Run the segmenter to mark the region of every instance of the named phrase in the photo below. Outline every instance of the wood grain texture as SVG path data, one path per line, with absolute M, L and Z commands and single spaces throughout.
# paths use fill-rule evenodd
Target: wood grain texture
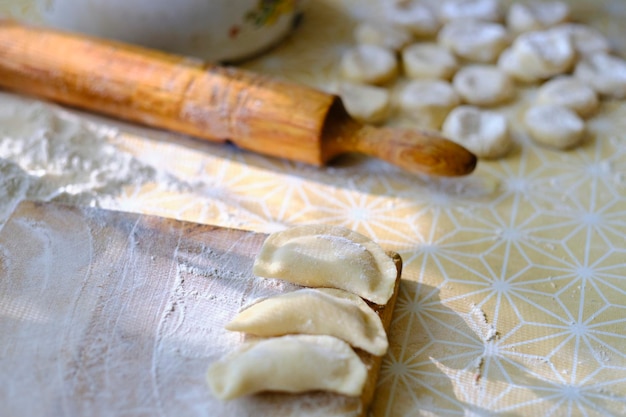
M 474 171 L 478 161 L 476 156 L 460 145 L 443 137 L 437 133 L 417 130 L 364 125 L 350 119 L 339 102 L 331 108 L 325 131 L 323 150 L 323 160 L 329 160 L 334 156 L 349 152 L 358 152 L 379 158 L 396 165 L 410 172 L 441 176 L 459 176 L 466 175 Z
M 301 85 L 279 81 L 262 75 L 239 69 L 208 64 L 195 60 L 139 47 L 39 28 L 25 26 L 9 21 L 0 21 L 0 85 L 13 90 L 24 92 L 65 104 L 95 111 L 119 118 L 187 134 L 200 138 L 218 142 L 231 141 L 242 148 L 269 155 L 321 166 L 320 140 L 326 115 L 335 97 Z
M 229 141 L 242 148 L 263 154 L 321 166 L 340 153 L 360 152 L 383 159 L 410 171 L 445 176 L 466 175 L 473 171 L 477 158 L 464 148 L 440 136 L 413 130 L 396 131 L 361 125 L 350 118 L 338 97 L 301 85 L 282 81 L 236 68 L 205 64 L 199 61 L 125 44 L 21 25 L 14 22 L 0 20 L 0 86 L 123 119 L 219 142 Z
M 155 415 L 184 417 L 212 415 L 229 416 L 364 416 L 374 394 L 381 358 L 358 352 L 369 368 L 368 381 L 362 398 L 352 398 L 328 393 L 255 395 L 223 403 L 211 396 L 205 380 L 205 373 L 210 363 L 236 348 L 246 337 L 240 333 L 225 331 L 224 326 L 240 308 L 258 298 L 279 294 L 298 287 L 280 281 L 257 278 L 252 275 L 252 263 L 267 235 L 250 232 L 182 222 L 155 217 L 93 209 L 27 202 L 21 204 L 0 232 L 0 341 L 0 375 L 0 401 L 3 405 L 2 416 L 84 416 Z M 396 292 L 386 307 L 373 306 L 388 329 L 397 293 L 397 285 Z M 401 262 L 397 254 L 393 256 L 400 275 Z

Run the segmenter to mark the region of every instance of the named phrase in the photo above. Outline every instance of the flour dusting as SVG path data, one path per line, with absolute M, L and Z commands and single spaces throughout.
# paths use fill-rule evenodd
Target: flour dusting
M 185 187 L 182 183 L 155 167 L 142 162 L 129 153 L 119 149 L 111 143 L 120 133 L 117 129 L 88 122 L 61 109 L 48 104 L 4 93 L 0 93 L 0 189 L 0 226 L 2 226 L 17 204 L 24 199 L 47 201 L 56 201 L 94 206 L 114 206 L 114 197 L 130 188 L 153 182 L 163 184 L 167 187 Z
M 495 325 L 488 322 L 486 313 L 477 304 L 471 304 L 471 308 L 468 314 L 467 313 L 469 327 L 479 336 L 485 345 L 495 342 L 499 338 L 499 334 L 496 329 Z M 482 379 L 485 365 L 485 358 L 486 352 L 484 352 L 475 358 L 469 366 L 474 375 L 473 380 L 475 385 L 479 385 Z
M 8 160 L 0 159 L 0 227 L 4 222 L 14 209 L 18 202 L 22 200 L 26 195 L 32 181 L 31 177 L 16 164 Z
M 468 315 L 469 321 L 469 325 L 480 337 L 484 342 L 489 342 L 498 339 L 498 333 L 495 326 L 487 321 L 487 317 L 485 313 L 478 305 L 472 304 L 471 309 Z

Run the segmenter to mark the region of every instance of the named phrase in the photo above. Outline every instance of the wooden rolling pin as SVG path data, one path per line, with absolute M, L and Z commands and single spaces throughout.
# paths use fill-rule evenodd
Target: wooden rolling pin
M 468 175 L 476 166 L 476 157 L 463 147 L 439 136 L 418 131 L 375 127 L 358 123 L 348 116 L 339 97 L 300 85 L 279 81 L 268 77 L 234 68 L 208 64 L 195 60 L 126 44 L 22 25 L 14 21 L 0 20 L 0 86 L 81 108 L 154 127 L 166 129 L 217 142 L 229 141 L 242 148 L 267 155 L 318 165 L 323 165 L 337 155 L 348 152 L 358 152 L 381 158 L 409 171 L 446 176 Z

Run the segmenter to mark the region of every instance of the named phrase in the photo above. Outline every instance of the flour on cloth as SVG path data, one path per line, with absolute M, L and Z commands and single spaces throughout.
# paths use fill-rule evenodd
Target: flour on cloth
M 94 206 L 114 205 L 113 198 L 125 190 L 148 183 L 157 182 L 173 185 L 177 182 L 161 170 L 139 160 L 129 153 L 118 148 L 111 143 L 120 133 L 117 129 L 104 125 L 92 123 L 52 105 L 5 93 L 0 93 L 0 228 L 20 201 L 25 199 L 47 201 L 56 201 Z

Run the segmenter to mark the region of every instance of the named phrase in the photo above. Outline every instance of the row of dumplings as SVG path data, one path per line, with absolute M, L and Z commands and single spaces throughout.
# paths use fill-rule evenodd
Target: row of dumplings
M 507 154 L 513 143 L 509 133 L 509 119 L 496 107 L 514 101 L 518 95 L 517 86 L 540 85 L 539 94 L 522 120 L 531 138 L 541 144 L 560 149 L 570 148 L 581 142 L 585 133 L 585 119 L 593 115 L 599 105 L 599 98 L 626 99 L 626 61 L 612 54 L 609 42 L 603 34 L 586 24 L 570 22 L 570 6 L 564 1 L 542 1 L 514 3 L 504 12 L 498 0 L 379 0 L 383 11 L 376 21 L 360 21 L 354 32 L 356 45 L 344 53 L 339 65 L 343 80 L 337 88 L 347 110 L 352 116 L 364 122 L 379 123 L 388 121 L 394 108 L 422 128 L 438 130 L 482 158 L 498 158 Z
M 380 305 L 387 303 L 396 287 L 397 267 L 390 257 L 374 242 L 367 237 L 346 228 L 323 225 L 309 225 L 296 227 L 268 235 L 254 264 L 253 273 L 258 277 L 279 279 L 300 285 L 306 288 L 259 300 L 243 309 L 226 325 L 226 329 L 257 336 L 257 340 L 245 342 L 238 350 L 212 364 L 207 375 L 209 386 L 216 397 L 225 400 L 265 391 L 276 391 L 296 393 L 321 390 L 357 397 L 362 393 L 369 371 L 353 348 L 357 348 L 372 355 L 383 356 L 388 348 L 388 340 L 380 317 L 363 299 Z

